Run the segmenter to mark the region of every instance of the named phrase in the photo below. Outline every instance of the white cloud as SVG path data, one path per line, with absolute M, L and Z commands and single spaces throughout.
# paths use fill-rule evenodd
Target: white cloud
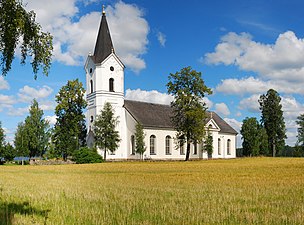
M 16 103 L 16 99 L 12 96 L 4 95 L 0 94 L 0 105 L 12 105 Z
M 57 119 L 58 118 L 54 115 L 52 116 L 46 116 L 45 119 L 46 120 L 48 121 L 50 125 L 54 125 L 56 123 Z
M 216 104 L 215 105 L 215 111 L 220 114 L 226 116 L 230 115 L 230 111 L 228 107 L 225 103 L 218 103 Z
M 157 32 L 157 38 L 162 47 L 165 47 L 166 39 L 166 35 L 161 32 Z
M 236 143 L 238 148 L 242 146 L 242 142 L 241 138 L 242 136 L 240 134 L 240 130 L 242 126 L 242 122 L 238 121 L 234 119 L 228 118 L 224 118 L 225 123 L 226 122 L 234 129 L 238 132 Z
M 161 93 L 155 90 L 149 91 L 147 91 L 139 89 L 133 90 L 127 89 L 126 92 L 126 96 L 125 94 L 126 99 L 138 101 L 148 102 L 160 104 L 165 104 L 169 105 L 170 103 L 173 99 L 173 97 L 165 93 Z
M 8 83 L 4 78 L 3 76 L 0 76 L 0 90 L 8 90 L 10 88 Z
M 228 79 L 222 80 L 222 82 L 217 86 L 215 90 L 218 92 L 221 92 L 226 94 L 230 94 L 241 95 L 247 93 L 261 93 L 265 92 L 270 88 L 268 84 L 267 83 L 253 77 L 248 77 L 250 78 L 234 79 Z
M 207 108 L 208 106 L 209 111 L 213 106 L 213 102 L 207 97 L 204 97 L 203 100 L 204 103 L 205 101 Z
M 239 104 L 238 108 L 242 110 L 247 110 L 247 111 L 255 113 L 260 112 L 259 106 L 260 108 L 260 106 L 258 101 L 261 95 L 255 94 L 247 98 L 242 99 Z
M 251 36 L 246 33 L 237 34 L 232 32 L 222 37 L 221 42 L 216 47 L 214 52 L 205 54 L 205 62 L 209 64 L 215 64 L 236 65 L 242 70 L 256 72 L 261 78 L 279 81 L 280 83 L 284 83 L 288 82 L 287 85 L 294 85 L 298 88 L 299 82 L 303 87 L 304 81 L 304 40 L 296 37 L 296 36 L 291 30 L 279 35 L 279 36 L 274 44 L 265 44 L 253 41 Z
M 78 13 L 77 0 L 63 0 L 59 1 L 37 0 L 32 0 L 27 2 L 27 9 L 33 9 L 37 14 L 37 21 L 43 26 L 44 30 L 51 32 L 54 37 L 53 45 L 54 47 L 54 59 L 69 65 L 82 65 L 89 52 L 93 52 L 95 45 L 101 17 L 101 6 L 99 12 L 92 12 L 83 16 L 79 17 Z M 138 72 L 146 67 L 145 62 L 141 57 L 147 50 L 149 27 L 148 22 L 145 20 L 143 11 L 134 4 L 127 4 L 121 1 L 119 1 L 112 6 L 106 7 L 106 14 L 108 23 L 116 53 L 128 68 Z M 85 0 L 84 3 L 89 4 L 96 1 L 92 0 Z
M 19 101 L 24 102 L 31 102 L 34 98 L 36 99 L 40 99 L 47 98 L 51 93 L 52 95 L 53 89 L 45 85 L 41 88 L 37 89 L 30 87 L 26 85 L 23 88 L 19 89 L 19 94 L 18 92 L 19 100 Z
M 7 115 L 12 116 L 22 116 L 29 112 L 29 107 L 22 107 L 16 108 L 10 107 L 7 113 Z

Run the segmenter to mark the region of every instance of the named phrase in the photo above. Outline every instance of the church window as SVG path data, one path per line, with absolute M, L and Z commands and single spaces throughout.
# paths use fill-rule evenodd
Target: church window
M 166 155 L 170 155 L 171 153 L 171 137 L 170 136 L 166 136 L 165 141 L 165 145 Z
M 94 81 L 90 80 L 90 93 L 93 93 L 93 82 Z
M 111 78 L 109 80 L 109 90 L 110 92 L 114 92 L 114 80 L 115 79 Z
M 155 144 L 156 146 L 156 136 L 155 135 L 151 135 L 150 138 L 150 155 L 155 155 L 156 153 L 155 148 L 156 148 Z
M 196 155 L 197 153 L 198 145 L 199 144 L 195 142 L 194 145 L 194 149 L 193 154 Z
M 93 70 L 91 69 L 93 68 L 90 68 L 89 73 L 91 74 Z
M 227 141 L 227 154 L 230 155 L 231 153 L 231 141 L 229 138 Z
M 90 118 L 90 119 L 91 124 L 94 120 L 94 117 L 92 115 Z
M 112 65 L 110 68 L 110 71 L 114 71 L 114 67 Z
M 184 155 L 185 154 L 184 149 L 184 144 L 181 144 L 180 147 L 180 155 Z
M 212 124 L 209 124 L 208 128 L 211 129 L 212 129 Z
M 218 155 L 221 155 L 221 140 L 222 139 L 218 138 Z
M 134 155 L 135 155 L 135 137 L 133 134 L 131 137 L 131 154 Z

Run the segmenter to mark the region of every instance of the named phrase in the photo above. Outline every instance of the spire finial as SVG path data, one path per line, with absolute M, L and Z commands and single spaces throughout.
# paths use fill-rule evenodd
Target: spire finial
M 102 5 L 102 14 L 105 15 L 105 5 Z

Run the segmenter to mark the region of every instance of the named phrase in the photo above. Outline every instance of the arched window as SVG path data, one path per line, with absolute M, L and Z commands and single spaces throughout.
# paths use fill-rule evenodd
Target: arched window
M 218 155 L 221 155 L 221 140 L 222 139 L 218 138 Z
M 93 93 L 93 82 L 94 81 L 90 80 L 90 93 Z
M 227 141 L 227 154 L 230 155 L 231 153 L 231 141 L 229 138 Z
M 109 80 L 109 90 L 110 92 L 114 92 L 114 80 L 115 79 L 111 78 Z
M 166 155 L 171 155 L 171 137 L 170 136 L 166 136 L 165 141 L 165 145 Z
M 92 115 L 90 118 L 90 122 L 93 123 L 94 119 L 94 117 Z
M 151 135 L 150 138 L 150 155 L 155 155 L 156 153 L 156 136 L 155 135 Z
M 131 154 L 134 155 L 135 155 L 135 137 L 133 134 L 131 137 Z

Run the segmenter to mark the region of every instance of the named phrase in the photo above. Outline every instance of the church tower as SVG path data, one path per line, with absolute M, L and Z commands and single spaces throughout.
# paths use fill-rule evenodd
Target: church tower
M 124 146 L 125 135 L 125 119 L 124 98 L 124 66 L 118 57 L 115 52 L 106 18 L 106 14 L 103 6 L 103 11 L 98 34 L 93 55 L 89 54 L 85 63 L 86 79 L 86 93 L 88 106 L 87 117 L 88 139 L 87 137 L 88 146 L 92 146 L 94 141 L 94 137 L 92 132 L 94 120 L 103 108 L 106 102 L 111 103 L 115 112 L 115 116 L 118 117 L 119 123 L 116 128 L 119 132 L 121 141 L 120 146 Z M 118 149 L 112 157 L 113 158 L 117 157 L 122 158 L 126 157 L 119 146 Z M 100 152 L 103 156 L 102 150 Z

